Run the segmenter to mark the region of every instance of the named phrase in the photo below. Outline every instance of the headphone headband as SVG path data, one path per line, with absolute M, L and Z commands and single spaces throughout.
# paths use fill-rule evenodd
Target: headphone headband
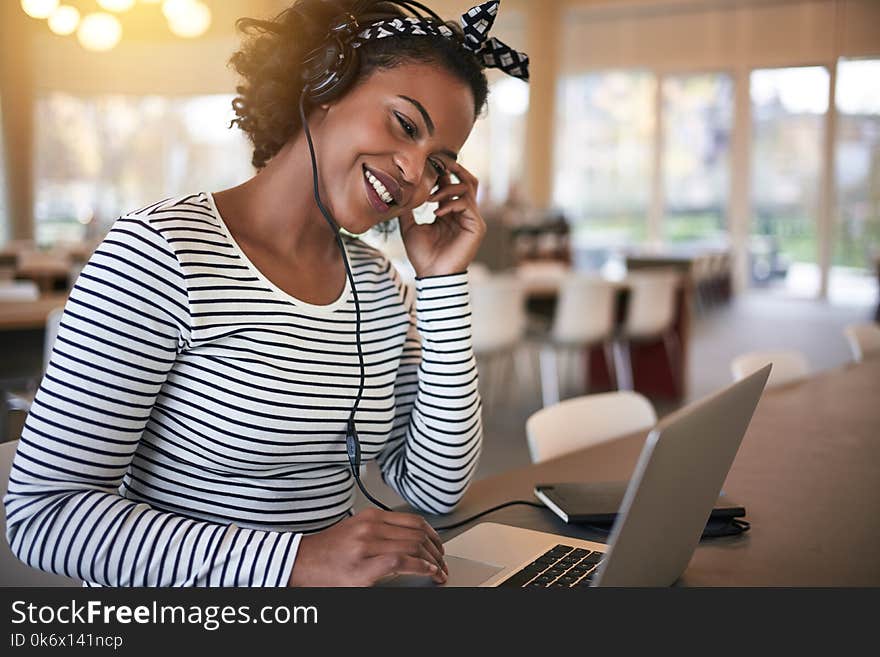
M 304 84 L 303 95 L 314 104 L 325 103 L 338 97 L 347 89 L 359 70 L 358 48 L 368 41 L 389 37 L 415 35 L 458 39 L 462 46 L 473 53 L 484 67 L 499 68 L 510 75 L 529 81 L 529 59 L 526 54 L 515 50 L 488 34 L 494 22 L 500 4 L 499 0 L 491 0 L 468 10 L 461 18 L 463 38 L 457 34 L 435 13 L 424 5 L 414 0 L 383 0 L 381 4 L 393 4 L 414 15 L 389 18 L 387 14 L 370 14 L 368 10 L 377 4 L 379 0 L 367 0 L 355 5 L 352 9 L 333 20 L 324 43 L 305 56 L 303 63 L 302 76 Z

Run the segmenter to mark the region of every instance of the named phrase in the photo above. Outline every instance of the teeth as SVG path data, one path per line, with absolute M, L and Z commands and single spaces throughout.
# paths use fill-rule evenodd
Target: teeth
M 393 202 L 393 198 L 382 183 L 374 176 L 369 171 L 365 171 L 365 175 L 379 196 L 386 204 L 390 204 Z

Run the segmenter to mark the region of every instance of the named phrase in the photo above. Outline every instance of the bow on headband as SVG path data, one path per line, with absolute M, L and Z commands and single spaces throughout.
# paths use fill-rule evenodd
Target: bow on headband
M 529 57 L 524 53 L 516 51 L 495 37 L 487 37 L 495 20 L 500 4 L 500 0 L 492 0 L 473 7 L 460 17 L 465 37 L 463 43 L 464 47 L 473 52 L 485 67 L 498 68 L 508 74 L 526 81 L 529 79 Z M 453 38 L 454 34 L 448 26 L 418 18 L 409 17 L 377 22 L 360 32 L 352 43 L 353 47 L 357 47 L 366 41 L 401 35 L 429 35 Z

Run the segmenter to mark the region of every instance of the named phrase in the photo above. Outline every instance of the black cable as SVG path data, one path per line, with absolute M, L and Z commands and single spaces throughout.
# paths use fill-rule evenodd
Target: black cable
M 364 496 L 377 507 L 386 511 L 392 511 L 389 507 L 372 496 L 366 489 L 361 480 L 359 471 L 361 460 L 360 442 L 357 433 L 355 423 L 355 415 L 363 393 L 365 381 L 365 367 L 360 335 L 361 317 L 358 297 L 353 276 L 342 239 L 339 227 L 321 201 L 319 189 L 317 161 L 304 106 L 305 98 L 308 90 L 307 86 L 302 91 L 299 102 L 299 112 L 309 149 L 313 174 L 313 193 L 317 206 L 331 227 L 342 255 L 356 310 L 356 339 L 360 370 L 360 378 L 358 392 L 347 422 L 346 431 L 346 450 L 353 477 Z
M 360 311 L 356 288 L 338 225 L 324 205 L 320 197 L 317 162 L 313 143 L 304 107 L 305 99 L 308 89 L 304 88 L 299 101 L 300 117 L 308 145 L 313 173 L 313 193 L 317 206 L 333 230 L 344 261 L 347 275 L 349 279 L 356 310 L 356 337 L 360 368 L 360 380 L 358 393 L 347 423 L 346 440 L 346 449 L 352 474 L 362 494 L 377 507 L 386 511 L 392 511 L 392 509 L 371 495 L 362 483 L 359 470 L 361 461 L 360 444 L 354 421 L 356 411 L 360 402 L 365 382 L 365 369 L 360 334 Z M 496 506 L 463 520 L 448 526 L 434 527 L 435 531 L 443 531 L 455 528 L 468 523 L 482 516 L 505 507 L 519 504 L 542 508 L 547 508 L 543 504 L 527 501 L 511 501 Z
M 520 500 L 516 500 L 503 503 L 483 511 L 468 518 L 449 525 L 441 526 L 434 526 L 435 531 L 444 531 L 456 528 L 483 516 L 503 508 L 514 505 L 524 505 L 544 509 L 548 509 L 544 504 L 528 501 Z

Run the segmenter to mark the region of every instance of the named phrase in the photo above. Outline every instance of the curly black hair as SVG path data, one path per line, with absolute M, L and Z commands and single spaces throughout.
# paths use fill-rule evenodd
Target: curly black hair
M 232 103 L 236 116 L 230 123 L 244 131 L 253 145 L 252 165 L 259 170 L 301 129 L 298 105 L 303 86 L 301 68 L 304 57 L 326 40 L 331 24 L 349 12 L 360 17 L 367 7 L 370 22 L 416 14 L 425 19 L 424 13 L 411 9 L 407 14 L 400 4 L 378 0 L 298 0 L 271 20 L 239 18 L 235 25 L 246 37 L 241 49 L 232 55 L 228 63 L 243 79 L 243 83 L 236 87 L 237 94 Z M 481 62 L 462 45 L 462 28 L 456 23 L 446 22 L 458 38 L 400 35 L 369 41 L 359 47 L 360 67 L 356 82 L 363 79 L 376 69 L 385 69 L 409 62 L 438 63 L 471 87 L 474 96 L 475 116 L 482 114 L 488 95 L 488 84 Z

